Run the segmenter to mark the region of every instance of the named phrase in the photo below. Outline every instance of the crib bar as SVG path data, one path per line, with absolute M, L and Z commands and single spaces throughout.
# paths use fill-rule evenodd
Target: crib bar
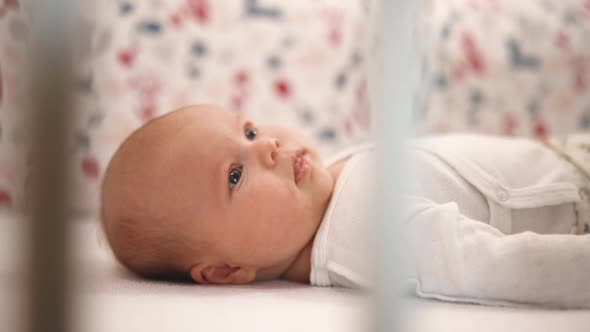
M 377 134 L 377 150 L 378 198 L 378 214 L 379 218 L 378 237 L 378 256 L 377 276 L 378 286 L 376 294 L 376 331 L 412 331 L 411 322 L 404 321 L 404 302 L 400 292 L 403 281 L 403 253 L 407 253 L 407 248 L 403 248 L 401 222 L 403 207 L 400 195 L 408 184 L 408 168 L 404 156 L 404 142 L 412 133 L 411 118 L 420 70 L 420 65 L 415 36 L 416 20 L 418 7 L 421 1 L 411 0 L 381 0 L 381 8 L 375 11 L 380 16 L 377 17 L 378 55 L 374 72 L 376 74 L 373 101 L 376 122 L 375 126 Z
M 31 88 L 29 109 L 32 145 L 28 155 L 29 165 L 27 185 L 28 197 L 26 214 L 31 225 L 30 244 L 31 245 L 29 302 L 30 306 L 25 326 L 31 331 L 70 331 L 68 315 L 70 302 L 69 277 L 69 235 L 66 220 L 67 174 L 66 147 L 67 134 L 71 116 L 71 103 L 68 91 L 71 87 L 71 49 L 73 26 L 74 0 L 36 0 L 30 3 L 31 22 L 32 26 L 31 53 L 32 64 L 30 70 Z

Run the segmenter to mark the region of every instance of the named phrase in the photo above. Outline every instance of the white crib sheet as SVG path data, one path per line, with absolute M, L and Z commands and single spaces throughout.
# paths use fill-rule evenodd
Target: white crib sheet
M 80 310 L 75 330 L 86 331 L 291 331 L 357 331 L 366 329 L 368 308 L 367 296 L 357 290 L 317 288 L 306 285 L 280 281 L 266 282 L 243 286 L 206 286 L 189 283 L 179 283 L 157 282 L 140 279 L 121 268 L 107 251 L 99 245 L 96 234 L 97 222 L 83 222 L 76 225 L 76 259 L 82 269 L 78 276 L 80 281 L 76 292 Z

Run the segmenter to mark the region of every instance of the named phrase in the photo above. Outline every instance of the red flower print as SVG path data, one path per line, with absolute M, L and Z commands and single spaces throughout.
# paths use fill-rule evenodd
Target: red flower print
M 95 179 L 98 178 L 99 174 L 99 165 L 96 159 L 92 157 L 85 157 L 82 161 L 81 166 L 82 170 L 86 177 Z

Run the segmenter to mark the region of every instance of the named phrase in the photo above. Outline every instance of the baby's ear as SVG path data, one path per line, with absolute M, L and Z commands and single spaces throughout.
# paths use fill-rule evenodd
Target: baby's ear
M 213 265 L 205 264 L 197 264 L 192 267 L 190 273 L 193 280 L 201 284 L 247 284 L 253 282 L 256 276 L 256 270 L 250 268 L 236 267 L 232 267 L 226 264 Z

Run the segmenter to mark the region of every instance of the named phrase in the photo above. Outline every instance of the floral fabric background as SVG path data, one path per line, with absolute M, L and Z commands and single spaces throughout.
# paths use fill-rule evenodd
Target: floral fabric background
M 524 1 L 502 0 L 424 0 L 419 26 L 424 59 L 424 77 L 420 105 L 416 110 L 416 117 L 423 133 L 436 133 L 454 131 L 471 131 L 494 134 L 527 136 L 539 138 L 590 129 L 590 0 L 532 0 Z
M 77 69 L 75 87 L 78 120 L 72 137 L 72 155 L 75 199 L 72 209 L 77 212 L 95 212 L 98 206 L 99 185 L 108 160 L 125 137 L 148 120 L 186 104 L 199 103 L 215 103 L 252 116 L 255 120 L 299 127 L 316 141 L 322 154 L 327 155 L 349 145 L 367 139 L 371 130 L 367 88 L 367 51 L 370 41 L 370 0 L 302 0 L 296 1 L 248 0 L 122 0 L 89 2 L 84 4 L 75 54 Z M 27 12 L 26 1 L 4 0 L 0 8 L 0 66 L 5 94 L 0 107 L 0 123 L 3 135 L 0 144 L 0 205 L 19 206 L 22 201 L 22 183 L 24 179 L 22 148 L 23 124 L 18 121 L 23 106 L 18 101 L 26 96 L 17 96 L 19 87 L 25 84 L 15 69 L 15 61 L 20 61 L 26 56 Z
M 85 9 L 80 17 L 75 59 L 77 67 L 75 89 L 78 120 L 71 136 L 72 175 L 76 194 L 73 209 L 78 212 L 96 212 L 99 186 L 107 162 L 118 145 L 131 131 L 150 119 L 182 105 L 193 103 L 218 103 L 263 121 L 270 121 L 299 127 L 317 142 L 324 156 L 369 137 L 371 120 L 367 76 L 374 46 L 371 21 L 375 0 L 108 0 L 84 2 Z M 421 134 L 466 131 L 542 138 L 590 128 L 590 0 L 422 0 L 423 5 L 417 21 L 417 38 L 422 47 L 423 76 L 414 116 Z M 27 137 L 22 115 L 27 96 L 22 68 L 26 68 L 27 47 L 31 20 L 26 0 L 0 0 L 0 207 L 19 207 L 22 203 L 25 159 L 23 153 Z

